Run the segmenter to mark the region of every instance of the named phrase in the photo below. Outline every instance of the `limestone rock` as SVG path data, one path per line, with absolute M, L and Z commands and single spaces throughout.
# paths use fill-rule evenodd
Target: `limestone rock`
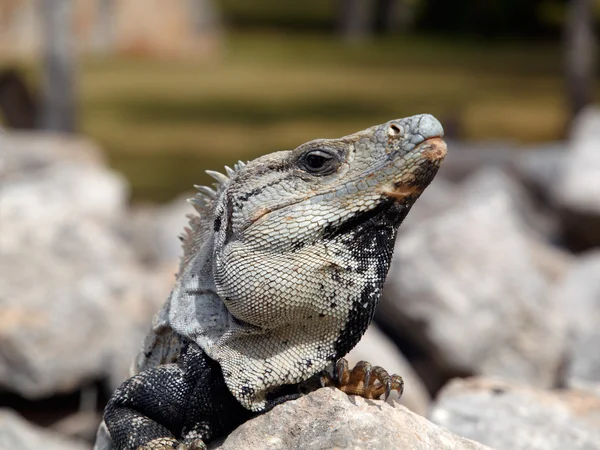
M 412 207 L 410 212 L 402 224 L 399 233 L 402 234 L 410 228 L 419 227 L 422 221 L 436 216 L 447 210 L 450 206 L 456 202 L 459 189 L 455 183 L 453 183 L 442 177 L 436 176 L 432 182 Z
M 181 242 L 178 238 L 183 232 L 189 221 L 187 215 L 196 213 L 187 200 L 195 194 L 188 193 L 178 197 L 165 205 L 143 205 L 135 207 L 131 212 L 127 221 L 124 225 L 124 233 L 131 244 L 134 251 L 142 263 L 150 267 L 171 267 L 175 274 L 182 251 Z
M 399 341 L 407 338 L 421 349 L 442 374 L 440 378 L 460 374 L 477 374 L 496 375 L 546 386 L 554 385 L 566 342 L 565 322 L 557 303 L 549 294 L 550 281 L 567 268 L 562 266 L 551 270 L 541 266 L 538 257 L 531 244 L 532 234 L 519 213 L 518 194 L 514 194 L 498 174 L 486 172 L 468 180 L 462 187 L 457 200 L 449 210 L 401 233 L 397 241 L 395 255 L 384 292 L 384 297 L 376 317 L 387 333 Z
M 400 405 L 391 405 L 383 402 L 351 397 L 336 389 L 320 389 L 297 400 L 284 403 L 238 427 L 221 443 L 212 444 L 209 448 L 220 450 L 254 448 L 275 450 L 340 448 L 347 449 L 455 449 L 484 450 L 485 446 L 453 434 L 447 430 L 437 426 Z
M 37 133 L 25 134 L 1 134 L 0 139 L 0 345 L 0 387 L 32 399 L 73 390 L 92 379 L 103 378 L 117 362 L 116 355 L 124 354 L 129 362 L 137 350 L 154 308 L 146 300 L 144 288 L 146 279 L 124 241 L 115 230 L 123 215 L 127 198 L 127 186 L 122 178 L 105 167 L 97 150 L 85 140 Z
M 381 366 L 391 374 L 401 375 L 405 383 L 405 388 L 402 397 L 398 400 L 398 395 L 394 390 L 386 402 L 390 403 L 398 402 L 411 410 L 423 416 L 427 414 L 430 401 L 430 397 L 423 382 L 416 373 L 410 364 L 394 344 L 376 325 L 372 324 L 357 345 L 346 357 L 351 368 L 361 360 L 367 361 L 373 365 Z
M 0 450 L 37 450 L 41 449 L 48 450 L 89 450 L 89 446 L 82 442 L 65 438 L 58 434 L 43 429 L 30 424 L 14 412 L 6 409 L 0 409 Z
M 464 380 L 455 380 L 440 392 L 431 414 L 431 421 L 461 435 L 485 444 L 499 450 L 600 450 L 600 398 L 577 391 L 547 391 L 496 379 L 475 378 Z
M 547 202 L 552 202 L 551 195 L 556 184 L 566 166 L 568 157 L 568 143 L 563 141 L 544 143 L 520 149 L 512 155 L 516 165 L 515 169 L 525 186 L 533 192 L 538 197 Z
M 568 386 L 575 388 L 592 390 L 600 397 L 600 255 L 600 251 L 596 250 L 582 256 L 574 263 L 562 282 L 557 288 L 556 294 L 564 315 L 568 318 L 570 331 L 569 352 L 569 360 L 566 371 L 566 381 Z

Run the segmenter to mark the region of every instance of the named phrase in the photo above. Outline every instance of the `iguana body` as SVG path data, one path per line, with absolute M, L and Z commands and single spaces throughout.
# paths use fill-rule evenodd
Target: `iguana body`
M 227 176 L 210 172 L 217 179 L 216 190 L 202 187 L 192 202 L 201 215 L 192 217 L 184 240 L 184 253 L 174 290 L 156 319 L 135 366 L 136 375 L 120 386 L 105 409 L 105 421 L 116 449 L 168 449 L 183 443 L 190 448 L 227 433 L 254 414 L 299 394 L 300 386 L 334 364 L 356 345 L 373 317 L 389 267 L 397 229 L 418 196 L 434 177 L 446 152 L 442 127 L 433 116 L 421 115 L 386 123 L 339 139 L 321 139 L 308 142 L 291 151 L 276 152 L 227 170 Z

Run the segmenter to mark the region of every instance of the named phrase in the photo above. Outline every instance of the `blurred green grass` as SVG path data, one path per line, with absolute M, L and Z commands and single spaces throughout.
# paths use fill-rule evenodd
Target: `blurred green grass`
M 195 184 L 210 183 L 204 171 L 277 150 L 293 148 L 306 140 L 323 137 L 338 137 L 386 120 L 424 112 L 432 113 L 449 126 L 460 129 L 465 139 L 498 139 L 531 142 L 561 138 L 566 120 L 562 86 L 560 48 L 555 44 L 512 42 L 480 42 L 418 37 L 389 37 L 350 47 L 331 35 L 238 32 L 228 35 L 219 59 L 211 62 L 120 59 L 85 59 L 80 67 L 81 129 L 104 146 L 112 166 L 126 175 L 132 184 L 133 200 L 165 201 Z

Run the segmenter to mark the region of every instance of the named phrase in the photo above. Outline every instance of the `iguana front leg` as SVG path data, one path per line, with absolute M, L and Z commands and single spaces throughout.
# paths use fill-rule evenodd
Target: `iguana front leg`
M 186 408 L 185 401 L 190 395 L 192 388 L 187 382 L 184 371 L 176 364 L 170 364 L 145 371 L 129 379 L 121 385 L 111 398 L 104 413 L 104 418 L 114 444 L 118 449 L 129 450 L 171 450 L 177 448 L 181 443 L 178 438 L 183 430 Z M 205 448 L 200 445 L 196 448 Z
M 232 396 L 226 385 L 219 365 L 204 354 L 195 344 L 189 343 L 182 348 L 180 360 L 176 363 L 160 366 L 146 370 L 125 381 L 111 398 L 105 410 L 104 419 L 114 445 L 118 450 L 198 450 L 207 448 L 204 443 L 229 432 L 253 415 Z
M 351 371 L 345 358 L 340 358 L 336 363 L 333 378 L 325 373 L 322 383 L 326 386 L 335 387 L 350 395 L 357 395 L 369 399 L 378 399 L 381 395 L 385 395 L 386 400 L 393 389 L 401 396 L 404 389 L 404 382 L 401 376 L 395 374 L 391 375 L 384 369 L 379 366 L 371 366 L 371 364 L 365 361 L 359 361 Z

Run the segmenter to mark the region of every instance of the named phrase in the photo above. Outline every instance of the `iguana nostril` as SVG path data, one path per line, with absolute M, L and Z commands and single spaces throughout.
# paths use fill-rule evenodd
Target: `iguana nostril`
M 402 133 L 402 129 L 397 125 L 393 123 L 391 125 L 390 123 L 388 130 L 388 134 L 391 136 L 396 136 L 401 134 Z

